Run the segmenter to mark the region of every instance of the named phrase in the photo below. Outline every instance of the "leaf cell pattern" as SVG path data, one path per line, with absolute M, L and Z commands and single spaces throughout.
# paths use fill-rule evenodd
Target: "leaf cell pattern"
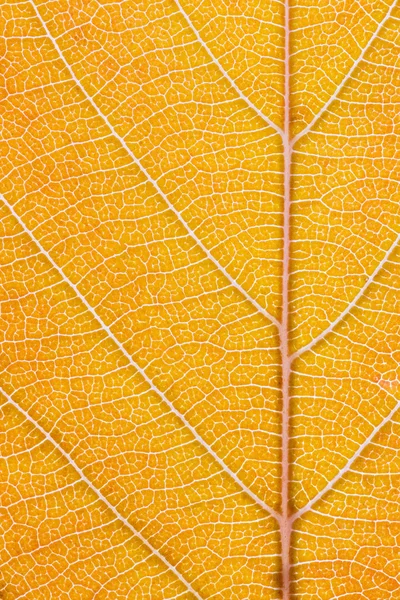
M 397 600 L 400 596 L 400 169 L 400 6 L 397 0 L 284 0 L 154 0 L 19 0 L 1 2 L 0 275 L 0 596 L 5 600 L 331 600 Z

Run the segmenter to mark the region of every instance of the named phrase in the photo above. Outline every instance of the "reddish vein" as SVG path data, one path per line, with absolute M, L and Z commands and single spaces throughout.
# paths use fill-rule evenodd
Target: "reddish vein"
M 282 284 L 282 321 L 280 333 L 280 343 L 282 366 L 282 463 L 281 489 L 282 515 L 280 522 L 281 546 L 282 592 L 282 600 L 290 600 L 290 549 L 292 524 L 290 519 L 289 508 L 290 461 L 289 452 L 290 389 L 290 380 L 291 364 L 289 348 L 289 294 L 290 228 L 291 178 L 292 149 L 290 143 L 290 70 L 289 53 L 290 49 L 289 42 L 290 33 L 289 16 L 289 0 L 285 0 L 285 45 L 284 112 L 284 197 L 283 220 L 283 261 Z

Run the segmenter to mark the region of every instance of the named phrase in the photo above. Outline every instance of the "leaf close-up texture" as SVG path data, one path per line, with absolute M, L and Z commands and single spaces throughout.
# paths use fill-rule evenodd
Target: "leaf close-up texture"
M 0 600 L 400 600 L 400 5 L 398 0 L 5 0 L 0 5 Z

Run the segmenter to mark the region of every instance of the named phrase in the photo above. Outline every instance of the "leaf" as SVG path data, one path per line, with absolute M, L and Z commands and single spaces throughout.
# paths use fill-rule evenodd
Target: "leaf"
M 100 2 L 96 0 L 4 2 L 1 8 L 1 265 L 0 588 L 4 600 L 221 599 L 395 599 L 400 586 L 400 418 L 399 81 L 400 6 L 388 1 L 295 2 L 206 0 L 192 4 L 186 0 Z

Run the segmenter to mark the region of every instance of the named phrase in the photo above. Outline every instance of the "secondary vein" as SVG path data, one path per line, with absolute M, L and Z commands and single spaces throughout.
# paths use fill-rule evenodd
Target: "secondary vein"
M 374 281 L 376 277 L 382 269 L 399 243 L 400 241 L 400 233 L 391 245 L 378 265 L 367 279 L 362 287 L 353 299 L 347 306 L 345 310 L 323 331 L 306 345 L 295 352 L 290 356 L 291 362 L 307 351 L 312 349 L 317 343 L 325 339 L 328 334 L 337 326 L 356 305 L 358 301 L 362 298 L 369 287 Z
M 274 324 L 279 330 L 280 322 L 263 307 L 241 286 L 235 280 L 221 264 L 217 261 L 213 255 L 190 227 L 181 214 L 170 201 L 157 182 L 149 173 L 142 164 L 140 160 L 135 156 L 123 138 L 116 131 L 106 115 L 103 114 L 98 106 L 85 89 L 81 82 L 77 77 L 65 58 L 63 53 L 55 38 L 51 34 L 46 24 L 33 0 L 29 0 L 46 34 L 53 44 L 59 56 L 75 84 L 77 85 L 84 96 L 110 130 L 113 136 L 117 139 L 139 169 L 154 187 L 180 222 L 194 242 L 200 247 L 207 257 L 214 265 L 228 280 L 232 286 L 252 304 L 255 309 Z
M 208 46 L 204 41 L 197 30 L 194 26 L 190 18 L 184 10 L 179 0 L 174 0 L 179 11 L 194 34 L 196 38 L 223 76 L 235 90 L 239 97 L 270 127 L 274 129 L 283 139 L 284 135 L 284 131 L 278 126 L 267 116 L 251 102 L 251 101 L 241 90 L 223 67 L 219 61 L 211 51 Z
M 63 456 L 74 469 L 79 476 L 94 493 L 133 534 L 138 537 L 143 544 L 168 567 L 194 596 L 198 600 L 204 600 L 191 585 L 172 564 L 137 530 L 131 524 L 109 501 L 101 492 L 85 475 L 82 469 L 76 463 L 73 459 L 51 435 L 26 411 L 8 394 L 0 386 L 0 391 L 11 405 L 29 421 L 33 425 L 38 429 L 41 433 Z
M 328 482 L 325 487 L 304 506 L 291 516 L 291 520 L 292 522 L 311 510 L 315 503 L 319 501 L 327 492 L 331 490 L 338 481 L 343 478 L 346 473 L 350 470 L 354 463 L 360 456 L 364 450 L 387 423 L 389 423 L 400 408 L 400 400 L 397 400 L 395 406 L 383 420 L 376 426 L 368 437 L 364 441 L 342 469 L 340 469 L 333 479 Z
M 363 59 L 375 40 L 379 35 L 387 21 L 392 15 L 392 13 L 398 2 L 398 0 L 394 0 L 387 13 L 378 26 L 359 56 L 354 62 L 348 73 L 343 79 L 336 89 L 334 93 L 327 101 L 320 110 L 314 117 L 310 123 L 292 139 L 291 144 L 293 148 L 294 144 L 312 130 L 314 126 L 322 117 L 336 99 Z
M 225 463 L 189 422 L 186 418 L 154 383 L 143 368 L 133 359 L 130 353 L 126 350 L 124 346 L 113 333 L 110 328 L 101 318 L 96 311 L 89 303 L 85 297 L 52 258 L 48 251 L 43 247 L 16 212 L 13 206 L 9 204 L 1 194 L 0 198 L 8 208 L 23 230 L 30 238 L 44 255 L 66 284 L 73 289 L 75 293 L 97 322 L 124 355 L 130 364 L 138 371 L 149 386 L 161 399 L 178 418 L 194 437 L 202 446 L 216 461 L 225 473 L 229 475 L 246 494 L 262 508 L 278 521 L 280 515 L 262 500 L 244 484 L 238 476 Z

